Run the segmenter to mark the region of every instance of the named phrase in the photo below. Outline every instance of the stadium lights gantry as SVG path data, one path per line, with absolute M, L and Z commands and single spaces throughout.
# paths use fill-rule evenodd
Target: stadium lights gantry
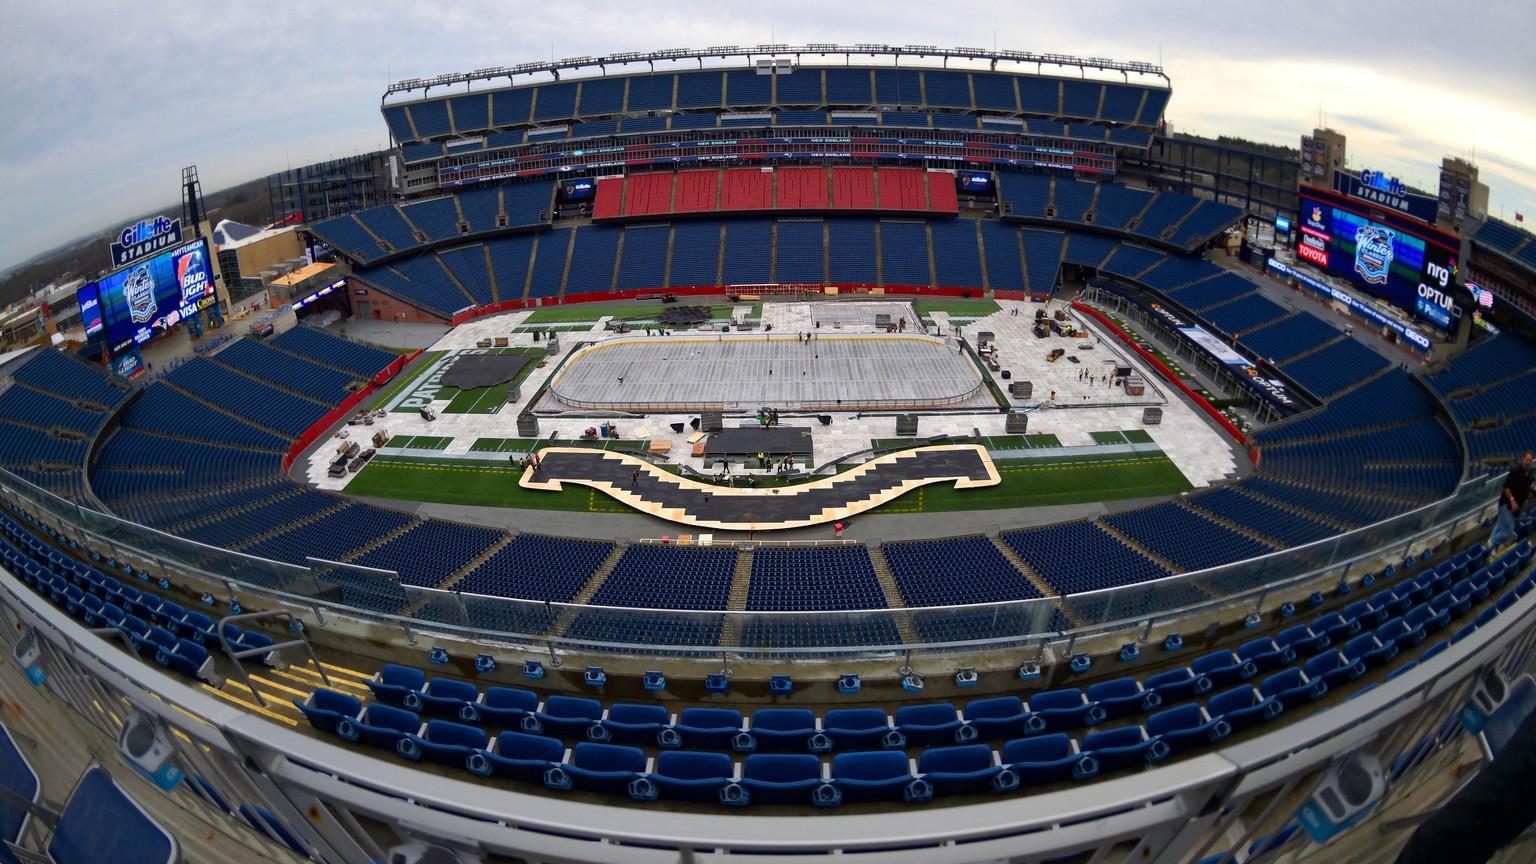
M 517 76 L 547 73 L 558 79 L 561 71 L 596 67 L 606 72 L 606 66 L 646 63 L 654 70 L 655 61 L 698 60 L 701 69 L 705 59 L 737 57 L 794 57 L 798 60 L 803 55 L 888 56 L 939 57 L 947 64 L 948 59 L 987 60 L 994 71 L 1000 61 L 1029 64 L 1077 67 L 1122 73 L 1128 79 L 1130 73 L 1160 77 L 1171 86 L 1171 81 L 1159 65 L 1136 61 L 1117 61 L 1105 58 L 1078 58 L 1070 55 L 991 50 L 964 47 L 944 48 L 928 45 L 897 46 L 863 43 L 847 46 L 813 42 L 807 45 L 765 44 L 754 46 L 717 46 L 704 49 L 665 49 L 649 52 L 622 52 L 599 57 L 581 56 L 545 62 L 531 62 L 509 67 L 488 67 L 465 73 L 450 73 L 429 78 L 409 78 L 390 84 L 383 98 L 399 93 L 421 90 L 423 97 L 434 87 L 507 78 L 510 84 L 515 83 Z

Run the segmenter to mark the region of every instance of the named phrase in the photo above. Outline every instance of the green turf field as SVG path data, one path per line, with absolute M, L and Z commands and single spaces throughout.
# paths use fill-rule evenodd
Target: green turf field
M 572 441 L 568 440 L 557 440 L 552 442 L 543 438 L 534 439 L 518 438 L 479 438 L 468 448 L 472 452 L 524 452 L 541 449 L 547 446 L 565 446 L 586 447 L 616 451 L 640 451 L 648 448 L 648 442 L 640 440 L 606 439 Z
M 1161 454 L 1111 453 L 1093 456 L 1063 456 L 1058 459 L 1006 460 L 996 462 L 1002 481 L 996 486 L 962 490 L 938 484 L 921 488 L 871 512 L 876 513 L 948 512 L 1056 505 L 1172 495 L 1192 488 L 1174 464 Z M 380 455 L 347 485 L 346 494 L 441 503 L 584 512 L 631 512 L 601 492 L 573 485 L 560 492 L 523 489 L 516 484 L 520 474 L 516 466 L 459 458 Z M 472 451 L 517 451 L 537 442 L 526 439 L 478 439 Z M 589 442 L 610 449 L 640 449 L 645 443 L 639 441 Z M 756 483 L 760 489 L 793 484 L 773 478 L 762 478 Z M 557 442 L 564 447 L 577 442 Z M 842 464 L 839 471 L 854 467 Z
M 944 300 L 917 300 L 912 303 L 919 317 L 929 318 L 933 312 L 943 312 L 953 317 L 978 318 L 987 316 L 999 311 L 1000 307 L 997 302 L 990 300 L 948 299 Z
M 402 435 L 390 439 L 387 446 L 392 448 L 403 449 L 445 450 L 453 439 L 452 437 L 434 436 L 416 436 Z
M 1070 504 L 1172 495 L 1192 488 L 1177 467 L 1165 457 L 1142 454 L 1113 454 L 1096 460 L 1078 459 L 1055 461 L 1029 460 L 997 463 L 1002 482 L 995 486 L 964 490 L 942 485 L 927 486 L 870 512 L 882 514 L 981 510 Z

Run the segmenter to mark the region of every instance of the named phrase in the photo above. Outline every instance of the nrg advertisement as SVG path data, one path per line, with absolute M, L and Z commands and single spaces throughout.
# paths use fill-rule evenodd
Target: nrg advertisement
M 157 254 L 81 288 L 78 298 L 87 335 L 92 336 L 104 330 L 110 353 L 118 356 L 162 333 L 215 302 L 215 290 L 206 240 L 200 239 Z
M 1406 232 L 1377 223 L 1358 214 L 1302 196 L 1300 218 L 1296 225 L 1296 257 L 1338 276 L 1346 277 L 1361 289 L 1415 315 L 1442 330 L 1451 330 L 1462 311 L 1454 299 L 1457 294 L 1455 253 Z

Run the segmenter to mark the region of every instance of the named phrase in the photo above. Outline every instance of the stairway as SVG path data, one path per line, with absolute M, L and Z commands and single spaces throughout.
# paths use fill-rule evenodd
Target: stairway
M 1095 526 L 1107 533 L 1119 542 L 1133 549 L 1153 561 L 1173 574 L 1185 572 L 1182 568 L 1144 546 L 1137 541 L 1102 521 L 1093 521 Z
M 436 587 L 440 590 L 454 591 L 458 583 L 513 541 L 517 535 L 509 532 L 502 538 L 447 577 Z
M 738 553 L 728 600 L 728 610 L 734 612 L 746 612 L 754 553 L 750 551 L 743 551 Z M 742 616 L 728 615 L 723 617 L 723 623 L 720 641 L 721 645 L 729 647 L 739 645 L 742 627 Z
M 1179 507 L 1218 524 L 1257 542 L 1262 543 L 1276 550 L 1288 548 L 1286 545 L 1246 526 L 1241 525 L 1196 507 L 1181 499 L 1176 503 Z
M 339 559 L 344 563 L 354 562 L 360 558 L 422 525 L 426 523 L 422 520 L 417 519 L 373 540 L 361 547 L 356 549 Z
M 192 519 L 182 521 L 166 527 L 164 532 L 178 535 L 185 531 L 199 526 L 231 517 L 280 500 L 296 497 L 298 489 L 294 487 L 275 496 L 244 504 L 231 508 L 203 514 Z
M 868 551 L 875 574 L 889 608 L 896 610 L 908 608 L 881 546 L 869 546 Z M 915 643 L 923 641 L 909 615 L 896 615 L 891 617 L 897 628 L 904 643 Z
M 351 500 L 341 500 L 336 507 L 328 508 L 296 522 L 283 525 L 235 544 L 231 547 L 232 551 L 242 551 L 258 545 L 266 540 L 288 531 L 300 528 L 334 514 L 351 505 Z
M 583 606 L 589 603 L 601 587 L 627 549 L 627 545 L 617 544 L 573 598 L 570 603 L 577 606 Z M 578 610 L 566 609 L 561 612 L 557 620 L 551 624 L 548 636 L 551 639 L 562 637 L 574 621 Z

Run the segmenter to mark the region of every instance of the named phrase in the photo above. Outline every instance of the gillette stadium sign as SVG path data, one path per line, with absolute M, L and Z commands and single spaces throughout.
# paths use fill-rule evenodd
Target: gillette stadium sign
M 1411 192 L 1401 180 L 1381 172 L 1367 169 L 1357 175 L 1341 170 L 1334 170 L 1332 187 L 1334 192 L 1354 198 L 1393 212 L 1408 216 L 1433 225 L 1438 217 L 1439 198 Z
M 153 220 L 143 220 L 132 226 L 124 228 L 114 240 L 109 244 L 113 267 L 121 267 L 140 259 L 150 256 L 181 243 L 182 237 L 180 220 L 157 215 Z

